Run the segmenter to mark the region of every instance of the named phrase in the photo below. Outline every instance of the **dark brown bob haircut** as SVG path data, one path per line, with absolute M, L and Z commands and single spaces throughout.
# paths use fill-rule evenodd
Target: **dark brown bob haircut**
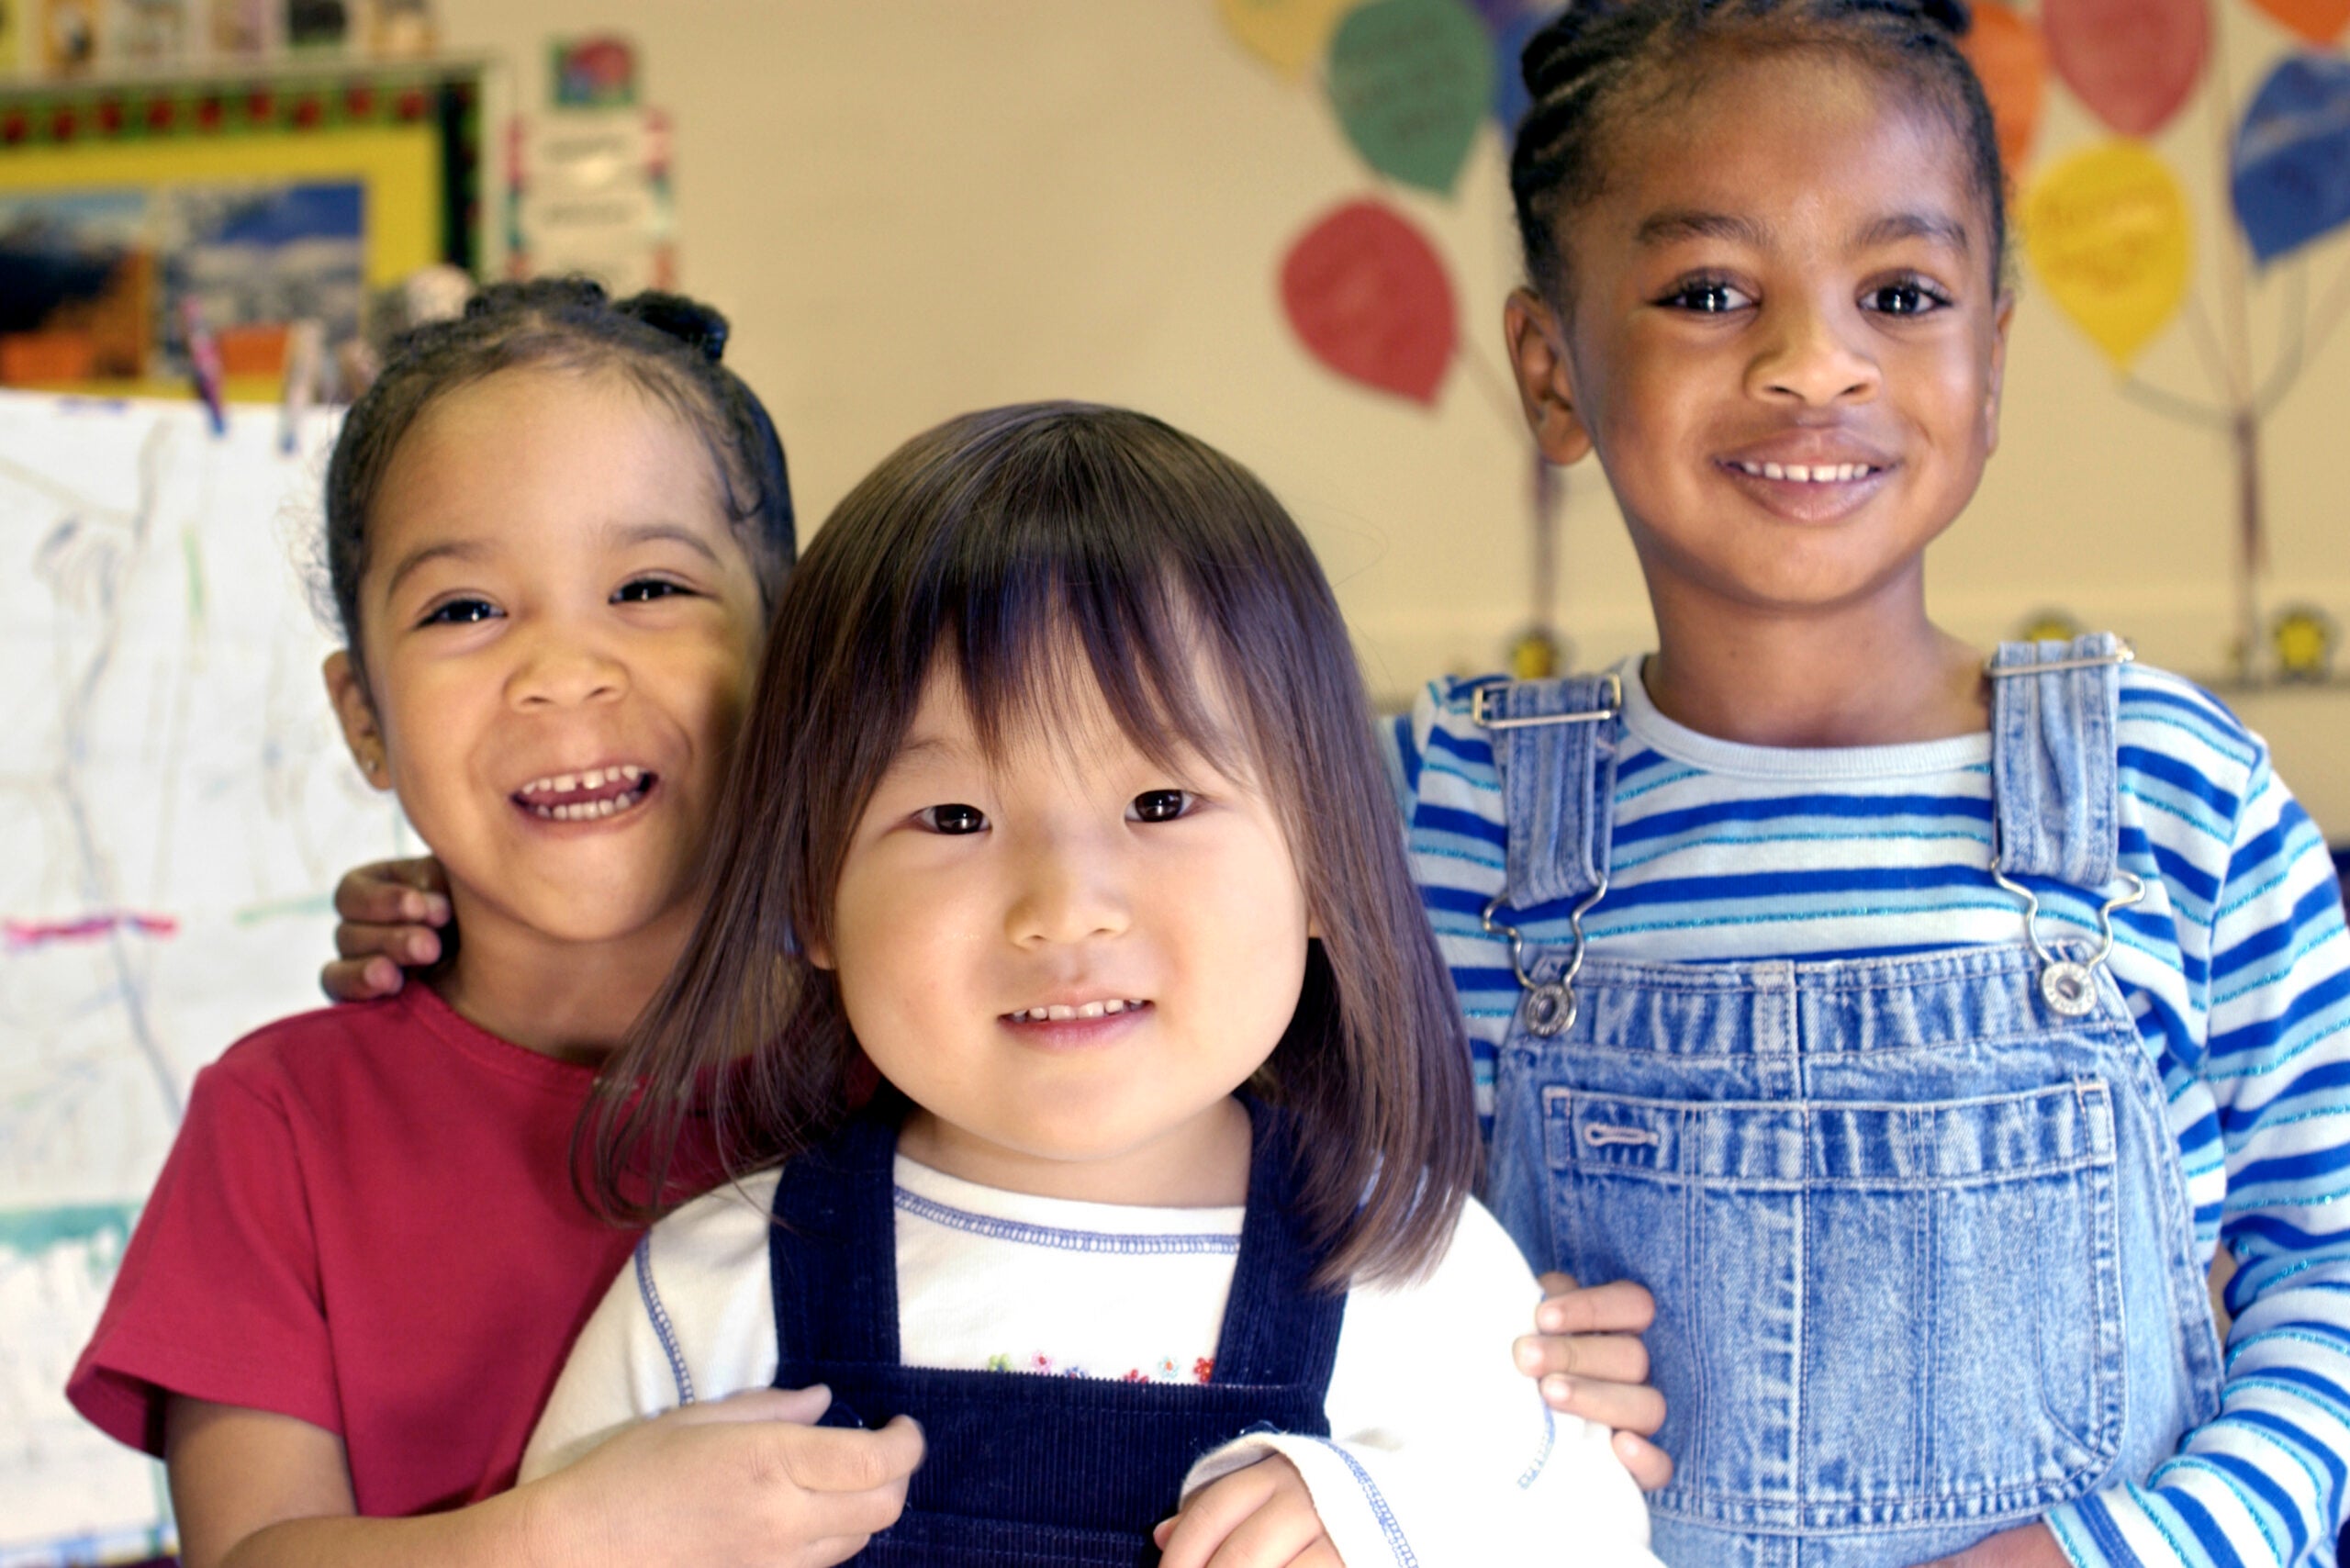
M 603 1076 L 583 1125 L 581 1178 L 606 1214 L 643 1223 L 694 1182 L 685 1129 L 704 1120 L 728 1175 L 775 1165 L 810 1148 L 844 1120 L 863 1063 L 834 977 L 803 956 L 830 938 L 836 887 L 855 829 L 942 660 L 958 677 L 985 745 L 1064 711 L 1069 684 L 1091 677 L 1117 722 L 1146 755 L 1164 761 L 1182 746 L 1256 780 L 1278 808 L 1317 926 L 1295 1015 L 1251 1088 L 1296 1120 L 1304 1227 L 1324 1254 L 1319 1283 L 1413 1275 L 1442 1254 L 1479 1160 L 1464 1026 L 1407 868 L 1394 803 L 1344 622 L 1308 543 L 1270 493 L 1241 465 L 1153 418 L 1114 409 L 1050 402 L 957 418 L 907 442 L 852 491 L 816 533 L 782 595 L 713 835 L 710 900 L 677 970 Z M 1219 723 L 1209 681 L 1239 724 Z

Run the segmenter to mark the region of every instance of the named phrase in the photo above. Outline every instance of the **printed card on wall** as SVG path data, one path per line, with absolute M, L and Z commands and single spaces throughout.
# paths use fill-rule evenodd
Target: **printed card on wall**
M 516 118 L 509 131 L 509 270 L 516 277 L 580 273 L 596 277 L 616 295 L 675 284 L 674 219 L 670 191 L 668 120 L 660 110 L 571 111 Z

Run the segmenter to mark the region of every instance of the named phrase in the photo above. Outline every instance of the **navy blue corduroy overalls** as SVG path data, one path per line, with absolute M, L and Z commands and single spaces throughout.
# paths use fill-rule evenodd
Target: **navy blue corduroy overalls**
M 776 1387 L 826 1383 L 835 1397 L 825 1425 L 878 1427 L 902 1412 L 922 1424 L 927 1448 L 901 1518 L 854 1561 L 878 1568 L 908 1563 L 933 1568 L 1125 1568 L 1156 1561 L 1151 1528 L 1176 1510 L 1181 1480 L 1197 1459 L 1255 1428 L 1326 1437 L 1326 1396 L 1346 1298 L 1310 1290 L 1315 1260 L 1295 1226 L 1291 1143 L 1286 1119 L 1251 1101 L 1255 1147 L 1240 1247 L 1209 1383 L 1176 1384 L 904 1366 L 900 1357 L 892 1169 L 896 1127 L 867 1117 L 785 1169 L 777 1192 L 770 1255 L 779 1357 Z

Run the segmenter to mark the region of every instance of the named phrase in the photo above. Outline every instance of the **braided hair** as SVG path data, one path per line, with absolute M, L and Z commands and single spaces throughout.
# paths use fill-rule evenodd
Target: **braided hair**
M 714 465 L 729 520 L 747 547 L 769 607 L 796 554 L 795 522 L 785 455 L 772 421 L 754 392 L 721 363 L 730 327 L 719 311 L 683 296 L 649 291 L 616 302 L 592 279 L 570 277 L 493 285 L 471 298 L 462 317 L 417 327 L 395 341 L 382 372 L 345 418 L 328 467 L 323 548 L 325 574 L 343 637 L 354 650 L 359 644 L 358 591 L 368 563 L 367 519 L 397 447 L 423 413 L 441 398 L 502 370 L 527 367 L 617 371 L 672 410 L 703 440 Z
M 1991 218 L 1994 276 L 2007 277 L 2006 185 L 1993 117 L 1979 79 L 1959 46 L 1972 21 L 1966 0 L 1571 0 L 1564 10 L 1528 41 L 1520 63 L 1532 104 L 1516 130 L 1511 162 L 1512 192 L 1529 280 L 1555 303 L 1564 303 L 1569 282 L 1560 227 L 1603 188 L 1607 174 L 1602 142 L 1611 118 L 1651 106 L 1727 57 L 1810 49 L 1835 52 L 1902 83 L 1945 118 L 1965 146 L 1969 174 Z

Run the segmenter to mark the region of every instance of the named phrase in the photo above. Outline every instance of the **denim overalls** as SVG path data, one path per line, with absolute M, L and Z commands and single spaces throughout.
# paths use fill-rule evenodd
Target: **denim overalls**
M 927 1448 L 899 1522 L 874 1539 L 855 1562 L 949 1568 L 1126 1568 L 1158 1561 L 1149 1532 L 1176 1509 L 1181 1482 L 1194 1461 L 1254 1428 L 1326 1437 L 1326 1396 L 1346 1299 L 1309 1289 L 1316 1259 L 1295 1227 L 1290 1131 L 1281 1115 L 1251 1101 L 1254 1152 L 1241 1239 L 1210 1383 L 1177 1384 L 903 1366 L 900 1363 L 892 1167 L 897 1128 L 882 1119 L 858 1119 L 827 1146 L 787 1165 L 777 1193 L 770 1254 L 779 1353 L 776 1387 L 827 1383 L 835 1398 L 823 1425 L 878 1427 L 902 1411 L 921 1422 Z
M 1498 1059 L 1489 1204 L 1532 1259 L 1592 1282 L 1630 1277 L 1654 1293 L 1658 1318 L 1648 1338 L 1675 1477 L 1652 1501 L 1655 1551 L 1676 1568 L 1911 1568 L 2116 1480 L 2142 1480 L 2218 1407 L 2219 1353 L 2182 1171 L 2158 1077 L 2104 959 L 2113 910 L 2135 900 L 2137 879 L 2117 867 L 2116 639 L 2004 646 L 1993 661 L 1994 877 L 2018 898 L 2015 942 L 1878 958 L 1690 964 L 1614 959 L 1583 948 L 1580 918 L 1605 895 L 1620 693 L 1612 677 L 1490 687 L 1476 711 L 1493 735 L 1508 817 L 1507 883 L 1485 920 L 1512 944 L 1523 999 Z M 2104 945 L 2042 944 L 2028 884 L 2036 878 L 2104 894 Z M 1572 914 L 1572 947 L 1523 944 L 1505 922 L 1539 906 Z

